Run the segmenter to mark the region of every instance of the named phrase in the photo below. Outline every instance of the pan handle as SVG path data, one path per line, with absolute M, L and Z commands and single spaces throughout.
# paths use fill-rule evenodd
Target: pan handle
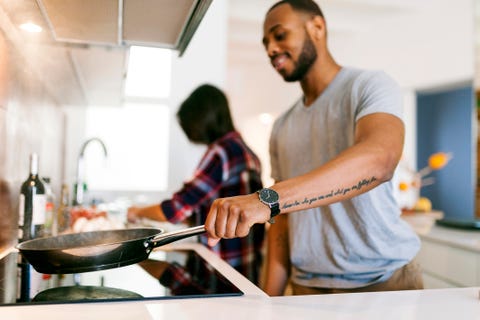
M 151 244 L 152 248 L 155 248 L 172 242 L 193 236 L 201 234 L 206 232 L 204 224 L 199 226 L 193 227 L 185 229 L 172 231 L 165 233 L 161 233 L 149 240 Z

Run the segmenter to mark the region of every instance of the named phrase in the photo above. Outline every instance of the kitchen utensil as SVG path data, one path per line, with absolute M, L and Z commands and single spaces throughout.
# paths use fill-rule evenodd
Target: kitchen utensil
M 88 272 L 113 268 L 130 265 L 145 260 L 154 248 L 185 238 L 205 233 L 205 227 L 202 225 L 194 227 L 163 233 L 162 229 L 148 228 L 141 228 L 86 232 L 69 234 L 52 237 L 41 238 L 25 241 L 15 246 L 36 271 L 46 274 L 62 274 Z

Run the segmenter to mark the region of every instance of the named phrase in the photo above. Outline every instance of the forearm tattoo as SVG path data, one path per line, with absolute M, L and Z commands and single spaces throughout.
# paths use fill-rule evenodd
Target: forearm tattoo
M 324 199 L 329 198 L 340 195 L 345 195 L 355 190 L 360 190 L 368 186 L 377 180 L 374 176 L 368 179 L 364 179 L 360 181 L 356 184 L 350 187 L 340 188 L 336 190 L 332 190 L 327 194 L 325 194 L 310 198 L 305 197 L 303 200 L 296 200 L 290 203 L 285 203 L 282 207 L 282 209 L 286 209 L 307 204 L 309 205 L 313 203 Z

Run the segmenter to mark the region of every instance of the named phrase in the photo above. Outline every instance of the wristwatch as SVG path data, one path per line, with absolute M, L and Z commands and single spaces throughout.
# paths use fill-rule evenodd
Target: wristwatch
M 258 195 L 259 195 L 259 199 L 261 202 L 269 207 L 271 212 L 269 221 L 268 222 L 272 224 L 274 223 L 274 217 L 276 216 L 280 213 L 279 200 L 279 196 L 277 192 L 271 189 L 267 188 L 263 188 L 263 189 L 257 191 Z

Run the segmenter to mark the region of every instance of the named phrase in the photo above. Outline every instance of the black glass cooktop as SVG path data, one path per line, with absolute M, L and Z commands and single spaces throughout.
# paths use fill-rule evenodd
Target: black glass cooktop
M 193 250 L 176 250 L 174 251 L 157 251 L 150 254 L 148 260 L 129 266 L 100 271 L 63 275 L 41 275 L 34 271 L 31 275 L 31 286 L 28 300 L 20 301 L 17 293 L 17 301 L 3 301 L 0 306 L 94 302 L 102 302 L 144 300 L 182 298 L 203 297 L 236 296 L 243 294 L 240 290 L 204 259 Z M 2 260 L 8 261 L 17 260 L 19 253 L 11 253 Z M 11 255 L 15 255 L 14 259 Z

